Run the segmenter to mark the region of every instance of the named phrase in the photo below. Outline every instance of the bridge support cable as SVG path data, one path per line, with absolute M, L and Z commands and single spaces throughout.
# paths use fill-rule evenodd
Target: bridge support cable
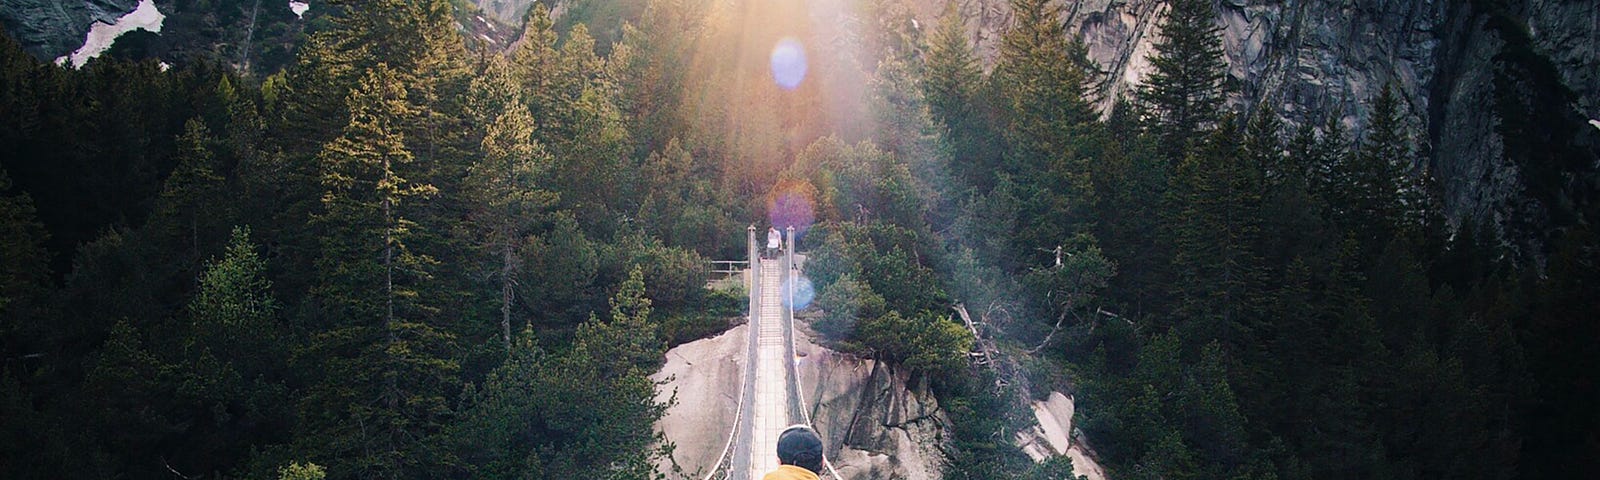
M 748 294 L 746 358 L 742 365 L 741 382 L 734 421 L 722 452 L 701 480 L 722 480 L 745 479 L 745 469 L 737 468 L 735 464 L 747 468 L 748 459 L 742 462 L 735 460 L 748 452 L 738 452 L 742 439 L 748 439 L 749 422 L 747 418 L 750 412 L 746 405 L 751 399 L 750 393 L 755 379 L 755 371 L 753 367 L 756 356 L 756 336 L 753 332 L 759 312 L 758 305 L 760 287 L 759 283 L 759 252 L 754 224 L 747 228 L 747 260 L 742 262 L 733 261 L 725 262 L 730 268 L 741 263 L 746 267 L 742 272 L 745 278 L 745 284 Z
M 785 277 L 783 316 L 786 351 L 786 374 L 788 378 L 790 413 L 790 421 L 816 429 L 810 418 L 799 376 L 794 337 L 794 320 L 795 292 L 799 279 L 799 269 L 794 257 L 796 249 L 794 226 L 789 226 L 786 230 L 786 240 L 782 266 Z M 842 480 L 824 451 L 824 472 L 816 472 L 825 477 Z
M 733 429 L 722 454 L 703 480 L 759 480 L 763 474 L 776 468 L 776 439 L 781 430 L 795 424 L 813 426 L 806 405 L 797 368 L 793 317 L 794 289 L 798 276 L 794 253 L 794 232 L 792 227 L 787 229 L 786 247 L 778 258 L 762 259 L 754 225 L 747 228 L 749 264 L 747 282 L 750 297 L 747 347 L 739 403 Z M 824 455 L 824 472 L 817 472 L 824 478 L 843 479 Z

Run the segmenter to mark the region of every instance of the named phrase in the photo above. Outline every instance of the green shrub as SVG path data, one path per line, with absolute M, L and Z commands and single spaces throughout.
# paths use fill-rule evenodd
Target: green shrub
M 887 311 L 885 299 L 872 290 L 871 286 L 859 281 L 851 274 L 846 274 L 826 287 L 817 298 L 816 303 L 824 312 L 823 316 L 814 324 L 817 331 L 829 340 L 836 341 L 852 339 L 856 332 L 856 326 L 860 319 L 873 319 L 884 315 Z
M 969 331 L 947 318 L 931 311 L 924 311 L 913 317 L 902 316 L 898 311 L 892 311 L 878 318 L 859 324 L 858 337 L 862 344 L 873 351 L 878 358 L 902 365 L 914 372 L 937 376 L 957 372 L 966 365 L 966 353 L 971 350 L 974 340 Z

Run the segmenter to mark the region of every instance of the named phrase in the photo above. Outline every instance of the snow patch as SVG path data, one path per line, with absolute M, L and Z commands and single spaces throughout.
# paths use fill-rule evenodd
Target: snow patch
M 1588 123 L 1598 129 L 1600 129 L 1600 119 L 1591 119 Z
M 152 0 L 141 0 L 136 9 L 120 17 L 109 24 L 98 22 L 92 25 L 83 45 L 77 50 L 66 56 L 59 57 L 55 62 L 59 65 L 66 65 L 70 63 L 73 68 L 80 68 L 89 60 L 98 56 L 111 46 L 122 34 L 135 30 L 145 30 L 156 33 L 160 33 L 165 16 L 159 11 Z
M 288 3 L 290 10 L 300 18 L 310 9 L 310 3 L 290 0 Z
M 164 72 L 168 71 L 171 67 L 169 63 L 162 61 L 159 64 L 160 71 Z

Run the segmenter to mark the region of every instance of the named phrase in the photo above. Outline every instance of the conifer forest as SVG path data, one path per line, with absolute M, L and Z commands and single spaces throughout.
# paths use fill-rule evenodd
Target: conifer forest
M 515 26 L 489 24 L 476 1 L 458 0 L 311 0 L 309 10 L 264 19 L 243 46 L 190 39 L 211 35 L 171 14 L 165 32 L 133 31 L 81 66 L 38 58 L 8 32 L 0 37 L 0 470 L 5 479 L 700 479 L 706 472 L 673 466 L 674 443 L 655 426 L 676 400 L 657 377 L 671 348 L 722 334 L 745 320 L 747 290 L 713 275 L 713 260 L 747 260 L 746 228 L 794 226 L 815 300 L 802 316 L 819 345 L 893 367 L 937 399 L 944 433 L 935 446 L 943 479 L 1071 479 L 1078 474 L 1066 460 L 1032 460 L 1012 439 L 1034 419 L 1028 402 L 1066 391 L 1077 404 L 1072 435 L 1088 443 L 1108 479 L 1600 479 L 1600 131 L 1567 111 L 1572 92 L 1550 78 L 1549 60 L 1511 38 L 1495 60 L 1498 94 L 1463 100 L 1495 113 L 1507 146 L 1495 156 L 1527 179 L 1518 194 L 1552 213 L 1529 221 L 1448 208 L 1436 171 L 1456 160 L 1429 147 L 1399 86 L 1374 85 L 1357 111 L 1287 117 L 1276 102 L 1241 100 L 1212 0 L 1166 0 L 1145 75 L 1129 90 L 1108 89 L 1078 35 L 1063 23 L 1074 1 L 1008 0 L 1010 20 L 980 49 L 956 0 L 913 19 L 912 0 L 576 0 L 532 2 Z M 248 15 L 251 1 L 154 0 L 162 11 L 192 11 L 195 24 Z M 814 21 L 825 6 L 857 22 Z

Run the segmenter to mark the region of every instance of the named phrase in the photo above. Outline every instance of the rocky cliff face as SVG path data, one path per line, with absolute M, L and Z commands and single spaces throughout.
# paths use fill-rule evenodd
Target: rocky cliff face
M 473 0 L 476 5 L 487 15 L 503 24 L 513 26 L 521 26 L 523 17 L 528 10 L 537 1 L 533 0 Z
M 264 0 L 189 2 L 174 0 L 154 0 L 153 5 L 163 18 L 159 33 L 125 34 L 117 38 L 109 50 L 127 58 L 154 58 L 178 65 L 196 58 L 228 64 L 241 71 L 271 73 L 290 61 L 307 22 L 293 10 L 289 0 Z M 138 7 L 142 0 L 0 0 L 0 21 L 7 33 L 29 53 L 41 60 L 52 61 L 85 45 L 86 35 L 96 23 L 112 23 Z M 322 14 L 321 1 L 310 0 L 306 19 Z
M 295 50 L 307 29 L 316 25 L 310 20 L 326 13 L 329 7 L 320 0 L 247 0 L 198 2 L 175 0 L 154 0 L 154 6 L 166 17 L 161 31 L 136 40 L 126 40 L 130 35 L 119 37 L 115 48 L 123 48 L 125 56 L 136 58 L 152 57 L 175 64 L 198 58 L 223 62 L 240 71 L 269 74 L 292 61 Z M 142 0 L 0 0 L 0 26 L 29 53 L 41 60 L 52 61 L 85 45 L 86 35 L 95 23 L 110 23 L 135 9 Z M 457 20 L 469 45 L 497 49 L 503 48 L 519 35 L 522 15 L 534 0 L 475 0 L 482 11 L 473 11 L 470 7 L 458 13 Z
M 795 338 L 797 354 L 805 354 L 797 369 L 808 412 L 828 448 L 827 455 L 844 480 L 911 479 L 939 479 L 943 457 L 939 449 L 949 424 L 930 391 L 919 385 L 908 385 L 906 375 L 872 360 L 841 354 L 807 342 L 803 333 Z M 675 396 L 677 402 L 656 425 L 676 447 L 673 458 L 679 468 L 690 475 L 711 468 L 727 447 L 727 435 L 736 416 L 747 326 L 738 326 L 719 336 L 683 344 L 666 353 L 667 363 L 652 379 L 664 383 L 658 398 L 664 401 Z M 670 471 L 671 464 L 661 464 L 661 471 Z
M 1574 195 L 1527 191 L 1551 185 L 1529 185 L 1527 170 L 1560 170 L 1556 177 L 1582 176 L 1600 157 L 1600 130 L 1587 122 L 1600 118 L 1600 5 L 1591 0 L 1510 0 L 1506 2 L 1463 0 L 1216 0 L 1215 6 L 1229 70 L 1230 103 L 1245 110 L 1268 104 L 1292 126 L 1334 115 L 1347 127 L 1359 133 L 1367 112 L 1366 104 L 1386 85 L 1393 85 L 1405 101 L 1420 162 L 1432 170 L 1447 214 L 1453 219 L 1471 218 L 1494 221 L 1515 245 L 1538 249 L 1542 230 L 1563 226 L 1563 207 Z M 1151 70 L 1145 58 L 1160 37 L 1159 26 L 1167 8 L 1164 0 L 1086 0 L 1060 2 L 1064 22 L 1085 44 L 1104 81 L 1100 101 L 1103 109 L 1118 95 L 1127 95 Z M 1565 165 L 1550 166 L 1539 145 L 1515 146 L 1535 153 L 1507 160 L 1505 129 L 1516 116 L 1530 113 L 1539 124 L 1562 130 L 1551 139 L 1589 146 Z M 1007 0 L 957 0 L 982 57 L 993 61 L 1001 34 L 1011 17 Z M 918 17 L 934 22 L 944 0 L 912 0 Z M 1571 182 L 1554 188 L 1582 189 Z
M 739 399 L 748 325 L 739 325 L 718 336 L 687 343 L 674 348 L 666 354 L 667 361 L 661 370 L 650 377 L 657 382 L 665 382 L 658 390 L 658 401 L 677 400 L 656 426 L 676 445 L 672 460 L 687 473 L 705 472 L 715 464 L 727 447 L 727 436 L 736 418 Z M 665 473 L 671 471 L 672 464 L 663 462 L 658 468 Z
M 805 354 L 797 370 L 810 417 L 828 448 L 827 455 L 842 478 L 850 480 L 906 479 L 933 479 L 942 476 L 943 457 L 940 447 L 947 436 L 949 423 L 931 392 L 924 385 L 908 384 L 908 375 L 879 362 L 838 353 L 796 338 L 797 355 Z
M 1038 462 L 1057 455 L 1066 455 L 1072 463 L 1074 474 L 1092 480 L 1105 480 L 1106 474 L 1072 424 L 1075 408 L 1074 400 L 1071 396 L 1058 392 L 1052 392 L 1043 400 L 1030 401 L 1030 406 L 1036 422 L 1031 428 L 1016 432 L 1016 443 L 1028 456 Z
M 92 24 L 96 22 L 110 23 L 138 6 L 139 0 L 0 0 L 0 22 L 9 34 L 29 52 L 42 59 L 54 59 L 72 52 L 81 45 Z

